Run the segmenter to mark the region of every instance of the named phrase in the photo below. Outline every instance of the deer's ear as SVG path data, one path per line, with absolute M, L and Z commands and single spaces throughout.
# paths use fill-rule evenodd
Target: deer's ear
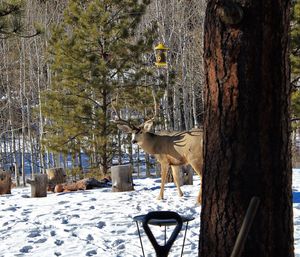
M 117 124 L 117 127 L 121 130 L 126 133 L 132 133 L 132 130 L 129 126 L 125 125 L 122 124 L 121 126 L 121 124 Z
M 151 120 L 153 119 L 149 120 L 145 122 L 143 127 L 146 132 L 149 132 L 151 129 L 153 125 L 153 120 Z

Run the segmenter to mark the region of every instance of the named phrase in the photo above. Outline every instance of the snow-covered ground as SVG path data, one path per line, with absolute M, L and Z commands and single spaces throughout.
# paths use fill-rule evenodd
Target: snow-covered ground
M 293 202 L 294 222 L 294 236 L 295 244 L 294 242 L 295 252 L 295 257 L 300 257 L 300 169 L 294 169 L 293 172 Z
M 180 199 L 173 184 L 167 184 L 165 191 L 166 200 L 160 201 L 156 200 L 159 190 L 160 180 L 156 178 L 135 179 L 135 192 L 112 193 L 110 188 L 99 189 L 57 194 L 51 193 L 45 198 L 30 198 L 30 188 L 12 189 L 12 195 L 0 196 L 0 257 L 21 256 L 38 256 L 49 257 L 55 256 L 72 257 L 77 256 L 140 257 L 142 253 L 136 225 L 133 220 L 134 216 L 144 214 L 156 210 L 172 210 L 181 214 L 196 217 L 189 225 L 184 251 L 184 256 L 198 256 L 198 243 L 200 224 L 200 212 L 201 208 L 196 205 L 196 197 L 198 193 L 199 179 L 195 176 L 193 186 L 182 186 L 185 196 Z M 296 257 L 300 257 L 300 170 L 294 170 L 293 184 L 294 198 L 295 248 Z M 172 247 L 170 256 L 180 256 L 184 232 L 182 231 Z M 154 251 L 142 229 L 141 230 L 146 257 L 155 256 Z M 161 241 L 164 237 L 164 228 L 154 227 L 154 233 Z M 166 231 L 169 235 L 174 227 L 169 227 Z
M 172 210 L 181 214 L 194 216 L 195 220 L 190 223 L 185 249 L 186 256 L 197 256 L 200 215 L 200 208 L 196 204 L 196 198 L 200 181 L 195 177 L 194 185 L 181 187 L 185 194 L 184 198 L 179 198 L 172 182 L 166 186 L 165 195 L 166 200 L 160 201 L 156 200 L 159 190 L 160 180 L 156 178 L 134 179 L 135 190 L 130 192 L 112 193 L 110 188 L 96 189 L 92 190 L 58 194 L 51 193 L 45 198 L 30 198 L 30 188 L 12 189 L 12 195 L 0 196 L 0 256 L 6 257 L 13 256 L 64 256 L 105 256 L 112 257 L 117 256 L 121 257 L 125 256 L 132 257 L 142 255 L 136 224 L 133 220 L 133 216 L 144 214 L 156 210 Z M 153 256 L 153 250 L 145 234 L 141 229 L 146 256 Z M 182 232 L 172 248 L 173 256 L 179 256 L 183 237 Z M 163 238 L 163 230 L 155 232 Z

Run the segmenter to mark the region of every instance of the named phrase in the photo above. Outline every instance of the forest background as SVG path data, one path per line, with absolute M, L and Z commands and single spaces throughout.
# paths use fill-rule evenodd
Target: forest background
M 73 174 L 87 170 L 106 174 L 111 165 L 127 162 L 139 162 L 138 149 L 133 149 L 129 137 L 120 133 L 112 121 L 116 116 L 116 110 L 125 118 L 138 124 L 151 117 L 157 112 L 156 121 L 156 129 L 160 131 L 186 130 L 202 126 L 204 112 L 203 107 L 203 87 L 204 83 L 203 60 L 203 27 L 205 12 L 205 0 L 197 1 L 158 0 L 148 1 L 119 1 L 93 0 L 89 1 L 69 0 L 52 1 L 48 0 L 28 0 L 24 1 L 0 1 L 0 51 L 2 57 L 0 61 L 0 166 L 4 169 L 10 169 L 23 179 L 20 183 L 25 184 L 25 174 L 44 172 L 47 168 L 62 166 Z M 294 146 L 297 151 L 297 125 L 300 115 L 300 94 L 298 89 L 300 76 L 300 1 L 294 1 L 292 8 L 291 36 L 292 92 L 292 114 L 294 129 Z M 167 68 L 159 69 L 154 65 L 155 59 L 154 47 L 162 41 L 168 48 Z M 148 173 L 152 163 L 149 156 L 145 155 Z

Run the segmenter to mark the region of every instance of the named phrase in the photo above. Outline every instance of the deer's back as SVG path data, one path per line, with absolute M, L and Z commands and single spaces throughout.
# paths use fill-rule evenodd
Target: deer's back
M 179 132 L 173 132 L 167 135 L 162 138 L 161 147 L 164 150 L 157 157 L 160 162 L 160 160 L 167 161 L 171 165 L 180 165 L 187 164 L 194 160 L 202 159 L 203 134 L 203 130 L 195 130 Z

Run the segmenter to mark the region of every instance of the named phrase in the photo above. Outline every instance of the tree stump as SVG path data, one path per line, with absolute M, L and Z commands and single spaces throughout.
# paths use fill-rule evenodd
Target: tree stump
M 111 167 L 112 188 L 112 192 L 119 192 L 130 191 L 134 190 L 133 184 L 132 173 L 132 166 L 130 165 L 118 165 L 120 166 L 115 166 Z
M 54 191 L 55 186 L 58 184 L 62 184 L 66 182 L 66 176 L 65 172 L 63 168 L 49 168 L 51 169 L 47 169 L 46 172 L 48 177 L 49 189 L 50 191 Z
M 180 166 L 180 170 L 179 179 L 180 186 L 185 185 L 193 185 L 193 169 L 189 165 L 187 166 Z M 174 182 L 173 175 L 170 168 L 168 171 L 166 182 L 167 183 L 169 183 Z
M 193 168 L 192 170 L 191 166 L 181 166 L 180 171 L 180 186 L 185 185 L 193 185 Z
M 31 185 L 31 197 L 46 197 L 47 195 L 48 179 L 47 174 L 35 174 L 33 179 L 27 179 L 26 182 Z
M 11 175 L 7 172 L 2 170 L 1 172 L 0 170 L 0 195 L 5 194 L 11 194 L 11 186 L 12 182 L 11 179 Z

